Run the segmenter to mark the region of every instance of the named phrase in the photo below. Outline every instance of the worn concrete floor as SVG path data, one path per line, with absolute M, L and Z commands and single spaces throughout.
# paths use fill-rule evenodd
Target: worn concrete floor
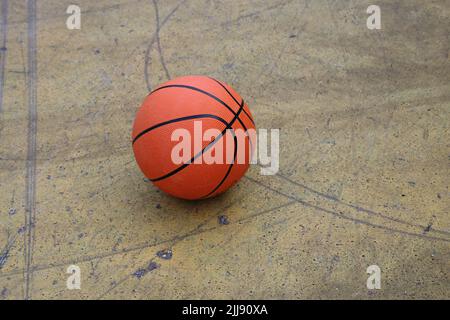
M 80 31 L 66 29 L 68 0 L 47 0 L 36 3 L 2 0 L 0 31 L 0 299 L 119 299 L 220 298 L 293 299 L 344 298 L 367 299 L 450 298 L 450 56 L 450 3 L 446 1 L 376 1 L 381 8 L 382 30 L 367 30 L 367 8 L 373 1 L 317 1 L 295 0 L 272 1 L 152 0 L 77 1 L 82 10 Z M 253 166 L 239 185 L 217 198 L 199 202 L 186 202 L 166 196 L 147 183 L 133 160 L 130 138 L 133 116 L 149 89 L 166 79 L 187 74 L 206 74 L 230 83 L 248 101 L 259 128 L 280 128 L 280 172 L 274 176 L 261 176 L 259 166 Z M 73 264 L 81 268 L 81 290 L 66 289 L 67 267 Z M 368 290 L 366 267 L 375 264 L 381 268 L 381 290 Z M 166 260 L 157 256 L 158 250 L 172 249 L 173 257 Z M 222 226 L 218 221 L 219 215 L 226 215 L 231 223 Z

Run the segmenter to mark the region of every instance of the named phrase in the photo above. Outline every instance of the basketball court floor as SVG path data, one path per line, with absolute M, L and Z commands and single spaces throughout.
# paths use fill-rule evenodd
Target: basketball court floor
M 76 1 L 81 10 L 81 30 L 69 30 L 66 26 L 68 1 L 0 1 L 0 299 L 395 299 L 450 298 L 450 135 L 449 130 L 450 116 L 450 3 L 446 1 L 376 1 L 288 0 L 274 1 L 153 0 Z M 134 161 L 131 144 L 131 129 L 134 115 L 149 90 L 167 79 L 190 74 L 205 74 L 229 83 L 241 94 L 251 108 L 257 128 L 280 129 L 280 168 L 276 175 L 262 176 L 259 165 L 253 165 L 239 184 L 217 198 L 196 202 L 182 201 L 163 194 L 147 182 Z M 368 6 L 374 4 L 381 8 L 381 30 L 369 30 L 366 25 Z M 381 270 L 381 289 L 367 289 L 368 267 L 376 264 Z M 69 266 L 80 268 L 80 289 L 68 290 L 67 283 Z

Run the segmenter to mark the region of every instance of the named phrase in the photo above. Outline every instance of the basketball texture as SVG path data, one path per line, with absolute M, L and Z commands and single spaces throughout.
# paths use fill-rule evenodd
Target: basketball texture
M 244 132 L 250 129 L 255 130 L 254 122 L 248 106 L 235 90 L 228 85 L 215 79 L 204 76 L 186 76 L 173 79 L 159 86 L 147 96 L 136 115 L 132 132 L 133 151 L 138 165 L 146 177 L 158 188 L 173 196 L 190 200 L 207 198 L 215 196 L 227 190 L 243 176 L 249 167 L 251 153 L 255 144 L 253 136 L 246 134 L 244 139 L 238 139 L 234 133 L 239 129 Z M 173 160 L 172 154 L 179 140 L 173 141 L 172 133 L 178 129 L 183 129 L 192 135 L 189 160 L 182 163 Z M 200 121 L 202 136 L 208 129 L 215 129 L 217 135 L 201 141 L 201 149 L 198 142 L 195 148 L 195 140 L 200 138 L 196 135 Z M 220 155 L 224 159 L 218 163 L 208 163 L 205 157 Z M 245 154 L 245 161 L 236 161 L 238 154 Z

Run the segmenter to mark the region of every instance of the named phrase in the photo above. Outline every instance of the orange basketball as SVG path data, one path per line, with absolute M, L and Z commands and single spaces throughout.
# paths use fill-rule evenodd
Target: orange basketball
M 132 133 L 133 149 L 136 161 L 144 175 L 160 189 L 173 196 L 186 199 L 200 199 L 212 197 L 226 191 L 244 175 L 248 168 L 255 141 L 255 126 L 248 106 L 235 90 L 223 82 L 204 76 L 186 76 L 171 80 L 159 86 L 147 96 L 136 115 Z

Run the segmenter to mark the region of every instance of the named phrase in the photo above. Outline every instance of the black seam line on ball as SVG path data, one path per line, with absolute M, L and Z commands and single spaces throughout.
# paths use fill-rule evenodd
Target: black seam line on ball
M 229 166 L 227 171 L 224 177 L 214 189 L 206 195 L 202 197 L 201 198 L 201 199 L 209 197 L 211 195 L 219 189 L 220 187 L 226 180 L 229 175 L 234 164 L 236 162 L 237 154 L 238 143 L 237 138 L 233 130 L 234 142 L 234 152 L 233 161 Z
M 159 90 L 166 88 L 183 88 L 188 89 L 202 93 L 212 98 L 224 106 L 234 115 L 237 113 L 227 104 L 223 101 L 217 97 L 208 92 L 196 87 L 185 85 L 181 85 L 175 84 L 173 85 L 168 85 L 157 88 L 148 94 L 150 95 Z M 245 131 L 250 145 L 250 150 L 253 150 L 253 144 L 250 138 L 247 127 L 239 117 L 237 119 Z M 207 77 L 210 79 L 218 83 L 222 88 L 226 90 L 226 91 L 238 105 L 240 105 L 236 98 L 234 97 L 222 83 L 211 77 Z M 242 111 L 245 113 L 254 126 L 254 122 L 251 116 L 243 109 Z M 249 155 L 252 157 L 252 154 Z
M 225 86 L 219 81 L 211 77 L 207 77 L 219 84 L 229 95 L 239 106 L 239 102 L 237 100 Z M 255 124 L 253 118 L 247 113 L 245 109 L 243 111 L 247 116 L 252 123 L 253 124 Z M 244 126 L 245 130 L 248 130 L 245 128 Z
M 224 106 L 234 115 L 236 115 L 236 113 L 230 106 L 220 99 L 212 94 L 196 87 L 185 85 L 181 85 L 175 84 L 173 85 L 168 85 L 160 87 L 152 91 L 149 95 L 150 95 L 160 90 L 168 88 L 183 88 L 188 89 L 199 92 L 208 96 L 215 100 Z M 238 120 L 240 124 L 241 124 L 245 131 L 247 129 L 245 125 L 239 117 Z
M 232 98 L 239 106 L 239 102 L 237 100 L 225 86 L 219 81 L 211 77 L 207 77 L 210 79 L 214 81 L 220 85 Z M 247 129 L 245 125 L 241 122 L 241 124 L 246 132 L 246 137 L 247 135 L 250 146 L 250 150 L 253 150 L 253 145 L 252 140 L 251 140 Z M 243 109 L 243 111 L 247 116 L 249 118 L 253 125 L 255 125 L 254 121 L 250 115 Z M 252 154 L 249 155 L 252 157 Z
M 209 114 L 199 114 L 197 115 L 193 115 L 174 119 L 160 123 L 157 124 L 144 130 L 137 135 L 133 140 L 132 144 L 133 144 L 141 137 L 147 133 L 153 130 L 168 124 L 194 119 L 209 118 L 215 119 L 221 122 L 226 125 L 228 125 L 227 124 L 226 120 L 222 118 L 215 115 Z
M 182 170 L 195 161 L 199 156 L 203 155 L 204 152 L 208 150 L 216 143 L 222 138 L 226 131 L 226 130 L 231 128 L 233 124 L 239 116 L 239 115 L 243 109 L 244 104 L 244 100 L 242 100 L 242 102 L 238 111 L 233 118 L 226 126 L 220 134 L 204 148 L 198 153 L 191 158 L 189 162 L 182 165 L 168 173 L 160 177 L 152 179 L 149 178 L 150 181 L 154 182 L 162 180 L 171 176 L 177 173 Z

